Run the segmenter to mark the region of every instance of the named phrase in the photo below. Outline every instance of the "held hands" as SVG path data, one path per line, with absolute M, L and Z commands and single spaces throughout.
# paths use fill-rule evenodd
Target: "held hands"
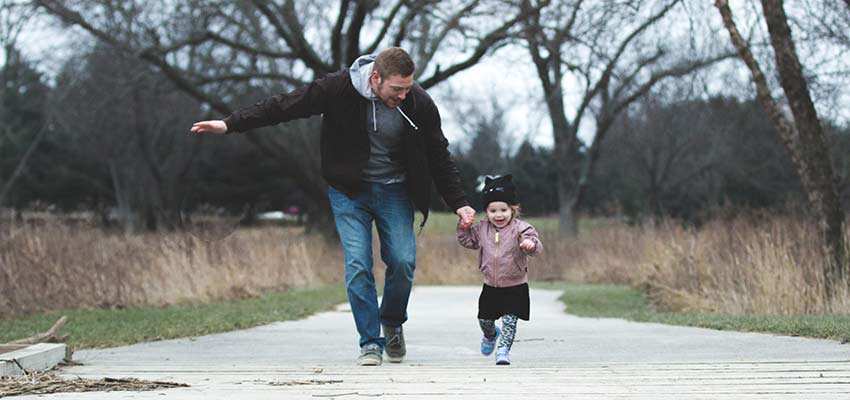
M 459 226 L 463 229 L 467 229 L 473 225 L 475 216 L 475 211 L 472 207 L 468 206 L 464 206 L 456 210 L 456 213 L 459 217 Z
M 227 130 L 227 126 L 224 121 L 220 120 L 211 120 L 207 121 L 202 121 L 194 123 L 190 130 L 191 134 L 224 134 Z
M 527 253 L 530 253 L 534 251 L 536 246 L 533 240 L 529 239 L 524 239 L 519 245 L 522 250 Z

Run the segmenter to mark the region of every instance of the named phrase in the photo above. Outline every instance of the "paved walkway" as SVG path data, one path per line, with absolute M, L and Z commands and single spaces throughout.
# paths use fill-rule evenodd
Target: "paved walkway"
M 363 399 L 512 399 L 584 398 L 707 399 L 850 399 L 850 346 L 831 341 L 628 322 L 615 319 L 578 318 L 564 313 L 556 291 L 532 290 L 531 322 L 520 321 L 511 366 L 496 366 L 493 359 L 478 354 L 480 336 L 476 319 L 478 287 L 417 287 L 411 299 L 410 320 L 405 326 L 409 355 L 404 363 L 370 367 L 355 367 L 357 351 L 353 320 L 345 307 L 298 321 L 283 322 L 240 331 L 187 339 L 161 341 L 111 349 L 80 351 L 74 357 L 85 365 L 63 369 L 65 376 L 98 377 L 132 377 L 188 383 L 191 387 L 148 392 L 74 393 L 37 397 L 55 399 Z

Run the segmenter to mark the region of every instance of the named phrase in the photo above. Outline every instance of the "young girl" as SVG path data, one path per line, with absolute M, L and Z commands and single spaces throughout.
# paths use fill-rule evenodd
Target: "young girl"
M 540 253 L 542 245 L 533 226 L 517 218 L 519 210 L 515 187 L 510 174 L 502 177 L 486 178 L 483 193 L 483 197 L 487 218 L 474 226 L 465 225 L 459 222 L 457 233 L 459 243 L 466 248 L 479 250 L 479 268 L 483 275 L 484 284 L 479 300 L 478 320 L 484 336 L 481 342 L 481 353 L 490 356 L 499 340 L 496 358 L 496 365 L 510 365 L 509 351 L 515 338 L 517 319 L 529 320 L 529 294 L 527 268 L 529 256 Z M 502 329 L 496 327 L 495 320 L 502 318 Z

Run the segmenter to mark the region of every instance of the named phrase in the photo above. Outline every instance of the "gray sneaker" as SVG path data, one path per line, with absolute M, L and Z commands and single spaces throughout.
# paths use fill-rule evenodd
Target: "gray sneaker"
M 383 352 L 379 345 L 374 343 L 364 345 L 361 349 L 361 354 L 358 358 L 357 363 L 361 366 L 378 366 L 382 364 L 382 354 Z
M 382 325 L 384 336 L 386 340 L 386 346 L 385 348 L 388 360 L 393 363 L 401 363 L 406 353 L 406 349 L 402 326 L 394 327 Z

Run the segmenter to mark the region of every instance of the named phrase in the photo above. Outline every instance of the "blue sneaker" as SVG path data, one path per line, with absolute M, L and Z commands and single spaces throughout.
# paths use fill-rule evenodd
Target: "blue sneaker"
M 492 339 L 488 339 L 486 336 L 482 338 L 480 350 L 483 355 L 488 356 L 493 353 L 496 345 L 497 340 L 500 335 L 500 330 L 497 326 L 495 329 L 496 333 Z
M 496 353 L 496 365 L 510 365 L 509 351 L 505 348 L 499 348 L 497 352 Z

